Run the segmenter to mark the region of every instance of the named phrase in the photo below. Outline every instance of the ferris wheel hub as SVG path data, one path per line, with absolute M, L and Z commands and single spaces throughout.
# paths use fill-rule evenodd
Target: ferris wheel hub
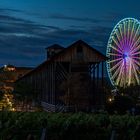
M 126 53 L 123 54 L 123 59 L 125 59 L 129 57 L 130 56 Z

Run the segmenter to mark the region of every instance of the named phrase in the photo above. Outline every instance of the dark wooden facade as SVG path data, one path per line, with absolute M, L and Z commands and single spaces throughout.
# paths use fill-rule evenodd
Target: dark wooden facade
M 84 100 L 82 101 L 87 103 L 83 105 L 82 110 L 85 106 L 85 109 L 93 108 L 96 106 L 102 106 L 104 103 L 103 97 L 104 97 L 102 89 L 103 85 L 104 67 L 104 62 L 105 62 L 107 58 L 102 54 L 96 50 L 91 47 L 83 41 L 80 40 L 66 48 L 58 47 L 56 48 L 60 50 L 55 54 L 55 46 L 52 50 L 54 50 L 52 58 L 50 54 L 49 53 L 49 57 L 47 60 L 32 71 L 27 74 L 18 80 L 17 82 L 25 82 L 31 85 L 35 91 L 39 93 L 39 98 L 44 109 L 48 111 L 67 111 L 73 108 L 74 104 L 71 104 L 71 101 L 66 100 L 66 102 L 63 102 L 65 101 L 61 99 L 61 96 L 67 95 L 65 94 L 71 95 L 71 89 L 70 84 L 67 88 L 67 91 L 63 92 L 60 88 L 65 81 L 68 81 L 69 77 L 71 77 L 74 75 L 86 75 L 88 78 L 88 82 L 83 81 L 88 84 L 85 88 L 88 95 L 91 95 L 89 101 L 88 99 Z M 78 85 L 78 82 L 72 85 Z M 49 52 L 51 49 L 49 46 Z M 70 97 L 69 100 L 71 100 Z M 85 95 L 87 94 L 82 94 Z

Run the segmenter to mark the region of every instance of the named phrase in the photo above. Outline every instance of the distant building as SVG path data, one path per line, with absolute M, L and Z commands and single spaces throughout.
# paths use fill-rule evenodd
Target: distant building
M 23 76 L 32 70 L 32 68 L 24 67 L 18 67 L 11 65 L 4 65 L 4 66 L 0 68 L 0 93 L 4 93 L 4 94 L 1 100 L 0 101 L 0 110 L 4 109 L 2 108 L 7 108 L 7 107 L 11 110 L 15 108 L 12 108 L 12 105 L 13 95 L 11 94 L 14 88 L 14 82 L 19 78 Z
M 78 107 L 78 110 L 91 110 L 96 107 L 101 108 L 104 104 L 105 99 L 104 98 L 103 86 L 104 68 L 104 63 L 107 59 L 107 57 L 98 51 L 93 48 L 83 41 L 80 40 L 66 48 L 61 47 L 61 46 L 56 44 L 47 48 L 46 47 L 47 55 L 47 60 L 34 69 L 33 70 L 17 80 L 17 83 L 27 83 L 33 87 L 34 91 L 38 92 L 40 102 L 44 109 L 44 110 L 53 112 L 60 111 L 69 111 L 75 109 L 75 107 Z M 98 75 L 101 73 L 101 76 Z
M 24 67 L 18 67 L 11 65 L 4 65 L 4 66 L 0 68 L 0 81 L 1 85 L 0 83 L 0 88 L 5 88 L 13 90 L 13 86 L 15 81 L 19 78 L 23 76 L 32 70 L 34 68 Z

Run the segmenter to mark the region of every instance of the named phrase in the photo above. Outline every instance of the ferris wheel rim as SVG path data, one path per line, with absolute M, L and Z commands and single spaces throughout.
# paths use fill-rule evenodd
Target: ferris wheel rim
M 110 34 L 110 36 L 108 40 L 106 52 L 106 56 L 109 57 L 110 55 L 109 54 L 111 47 L 110 47 L 112 39 L 113 35 L 114 37 L 114 32 L 117 33 L 114 31 L 118 30 L 118 26 L 120 26 L 120 25 L 125 23 L 125 25 L 127 21 L 131 21 L 134 23 L 132 24 L 137 23 L 138 25 L 138 31 L 139 29 L 140 24 L 139 20 L 138 20 L 134 18 L 128 18 L 130 17 L 126 18 L 125 18 L 121 20 L 117 23 L 113 29 Z M 107 70 L 108 76 L 110 80 L 112 85 L 117 86 L 114 79 L 112 78 L 112 74 L 110 70 L 111 69 L 110 64 L 108 64 L 109 59 L 106 63 Z

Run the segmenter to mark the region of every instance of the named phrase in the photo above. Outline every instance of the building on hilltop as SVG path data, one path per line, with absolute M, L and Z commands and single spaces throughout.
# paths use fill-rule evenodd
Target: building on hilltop
M 14 82 L 19 78 L 23 76 L 32 70 L 32 68 L 24 67 L 18 67 L 11 65 L 4 65 L 4 66 L 0 68 L 0 110 L 5 109 L 3 108 L 13 111 L 14 107 L 13 109 L 13 96 Z
M 5 87 L 5 88 L 9 88 L 9 89 L 13 90 L 14 82 L 18 79 L 26 74 L 32 70 L 34 68 L 24 67 L 18 67 L 11 65 L 4 65 L 4 66 L 0 68 L 0 81 L 1 85 L 0 83 L 0 88 Z
M 107 57 L 98 51 L 93 48 L 83 41 L 79 40 L 68 47 L 64 48 L 56 44 L 47 48 L 46 47 L 47 55 L 47 60 L 34 69 L 33 70 L 17 80 L 16 83 L 27 83 L 32 86 L 33 89 L 38 93 L 38 97 L 44 110 L 52 112 L 66 111 L 81 110 L 91 110 L 96 107 L 101 107 L 104 105 L 105 97 L 103 90 L 104 65 L 104 63 L 107 59 Z

